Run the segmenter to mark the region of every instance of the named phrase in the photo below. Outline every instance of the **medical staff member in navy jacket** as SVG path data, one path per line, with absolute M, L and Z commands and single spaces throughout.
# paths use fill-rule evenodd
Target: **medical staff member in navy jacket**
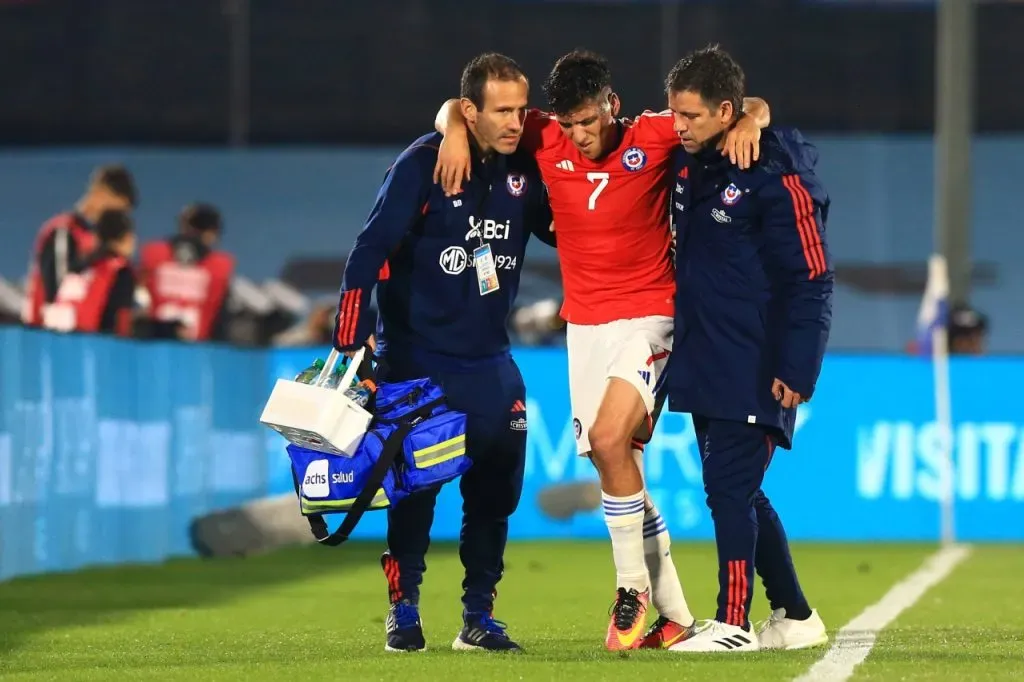
M 681 144 L 671 201 L 677 241 L 677 283 L 674 348 L 665 378 L 670 410 L 691 413 L 701 454 L 705 489 L 716 532 L 720 587 L 716 617 L 691 638 L 672 648 L 681 651 L 743 651 L 760 648 L 802 648 L 824 644 L 828 638 L 820 617 L 809 606 L 798 581 L 782 524 L 760 486 L 776 446 L 791 449 L 796 409 L 813 396 L 830 330 L 833 270 L 824 232 L 830 199 L 814 171 L 818 153 L 796 130 L 765 129 L 756 159 L 739 159 L 741 170 L 720 152 L 723 134 L 735 123 L 744 94 L 744 73 L 726 52 L 712 46 L 679 60 L 667 78 L 666 89 Z M 749 618 L 756 569 L 763 582 L 774 614 L 754 633 Z
M 389 169 L 366 224 L 350 254 L 344 274 L 333 345 L 340 351 L 354 350 L 367 341 L 355 332 L 375 286 L 379 316 L 375 346 L 385 361 L 387 381 L 430 376 L 444 387 L 450 406 L 468 415 L 466 450 L 473 464 L 460 480 L 464 513 L 459 552 L 465 568 L 463 628 L 452 645 L 455 649 L 514 650 L 519 648 L 492 614 L 496 585 L 502 576 L 509 517 L 518 505 L 523 481 L 527 422 L 523 378 L 511 356 L 507 322 L 518 287 L 527 243 L 531 232 L 554 244 L 546 192 L 530 155 L 516 152 L 527 107 L 528 82 L 518 64 L 501 54 L 484 54 L 468 63 L 461 78 L 461 108 L 467 121 L 474 158 L 471 179 L 460 194 L 449 197 L 432 181 L 442 135 L 430 133 L 412 143 Z M 413 651 L 425 648 L 418 604 L 437 492 L 414 495 L 388 510 L 388 550 L 381 559 L 392 603 L 386 625 L 388 651 Z

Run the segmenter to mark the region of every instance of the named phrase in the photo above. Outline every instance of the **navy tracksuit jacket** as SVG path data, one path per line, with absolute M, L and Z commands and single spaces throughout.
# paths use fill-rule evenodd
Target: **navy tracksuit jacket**
M 441 136 L 433 132 L 420 138 L 402 152 L 387 173 L 365 227 L 358 236 L 346 264 L 335 330 L 335 347 L 342 351 L 358 347 L 366 340 L 357 336 L 360 318 L 366 314 L 371 291 L 376 285 L 378 314 L 377 343 L 386 367 L 382 381 L 430 376 L 442 386 L 452 408 L 467 413 L 467 453 L 474 463 L 459 482 L 465 502 L 459 552 L 466 570 L 463 601 L 467 612 L 490 612 L 496 583 L 501 579 L 509 516 L 515 511 L 521 494 L 526 440 L 525 390 L 520 372 L 511 358 L 507 322 L 518 288 L 526 246 L 531 233 L 553 244 L 546 193 L 533 159 L 525 154 L 495 155 L 485 164 L 475 148 L 472 176 L 459 195 L 447 198 L 432 178 Z M 388 551 L 382 559 L 391 599 L 418 601 L 436 495 L 436 491 L 412 496 L 389 510 Z M 480 295 L 473 250 L 489 243 L 500 284 L 498 291 Z
M 768 128 L 762 132 L 760 161 L 750 170 L 739 170 L 714 149 L 694 156 L 679 153 L 672 196 L 677 245 L 677 286 L 674 347 L 664 380 L 671 410 L 691 413 L 701 455 L 705 489 L 716 531 L 720 585 L 716 620 L 748 628 L 755 569 L 762 578 L 772 609 L 785 608 L 789 617 L 802 618 L 811 614 L 797 579 L 782 524 L 760 486 L 776 445 L 791 449 L 796 408 L 782 408 L 771 392 L 775 377 L 808 399 L 814 392 L 830 330 L 833 269 L 824 234 L 830 199 L 814 172 L 818 152 L 796 130 Z
M 768 128 L 763 132 L 760 161 L 751 170 L 741 171 L 715 151 L 704 154 L 709 160 L 680 153 L 677 163 L 672 209 L 677 241 L 677 286 L 674 346 L 665 381 L 671 410 L 778 429 L 783 447 L 791 447 L 796 409 L 783 409 L 770 391 L 775 377 L 808 399 L 814 392 L 830 330 L 833 271 L 824 231 L 830 198 L 814 173 L 817 151 L 798 131 Z

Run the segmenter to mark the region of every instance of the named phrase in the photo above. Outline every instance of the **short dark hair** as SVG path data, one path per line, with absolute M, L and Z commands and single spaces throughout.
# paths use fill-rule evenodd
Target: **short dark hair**
M 126 235 L 134 231 L 134 224 L 130 216 L 126 211 L 116 210 L 105 210 L 98 218 L 95 225 L 95 231 L 99 239 L 103 243 L 108 243 L 116 241 L 122 238 Z
M 515 81 L 520 79 L 527 80 L 524 72 L 515 60 L 502 54 L 492 52 L 479 55 L 471 60 L 464 68 L 461 76 L 460 87 L 460 97 L 469 99 L 479 109 L 484 109 L 483 92 L 487 81 L 492 79 L 502 81 Z
M 222 222 L 220 213 L 213 205 L 199 202 L 185 206 L 179 216 L 179 227 L 184 228 L 190 228 L 198 232 L 222 231 Z
M 745 75 L 738 63 L 726 52 L 717 45 L 710 45 L 703 49 L 692 52 L 681 59 L 673 66 L 666 79 L 666 91 L 669 95 L 684 91 L 690 91 L 699 94 L 704 101 L 712 106 L 717 106 L 725 101 L 730 101 L 737 116 L 741 113 L 745 87 Z
M 607 60 L 599 54 L 583 49 L 576 49 L 558 59 L 542 86 L 550 108 L 555 114 L 564 115 L 571 113 L 590 100 L 599 96 L 604 89 L 611 87 L 611 73 Z
M 127 200 L 133 208 L 137 206 L 138 196 L 137 191 L 132 174 L 123 166 L 115 164 L 100 166 L 93 170 L 90 180 L 90 184 L 103 186 L 114 194 Z

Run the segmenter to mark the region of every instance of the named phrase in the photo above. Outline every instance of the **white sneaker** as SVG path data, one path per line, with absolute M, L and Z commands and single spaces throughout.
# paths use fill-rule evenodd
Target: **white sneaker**
M 680 652 L 733 652 L 756 651 L 760 648 L 757 636 L 753 632 L 749 632 L 740 627 L 713 620 L 698 622 L 696 632 L 691 637 L 668 648 L 669 651 Z
M 816 609 L 812 609 L 810 617 L 805 620 L 797 620 L 786 618 L 786 611 L 783 607 L 773 611 L 771 617 L 757 625 L 757 636 L 762 649 L 776 649 L 793 650 L 810 648 L 826 644 L 829 640 L 825 626 Z

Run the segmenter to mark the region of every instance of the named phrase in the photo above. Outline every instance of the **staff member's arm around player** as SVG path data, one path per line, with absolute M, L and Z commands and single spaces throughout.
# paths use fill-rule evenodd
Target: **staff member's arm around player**
M 443 387 L 450 407 L 467 414 L 465 451 L 474 464 L 460 479 L 464 515 L 460 538 L 460 557 L 465 569 L 463 584 L 463 627 L 452 645 L 456 650 L 511 651 L 520 649 L 493 615 L 496 585 L 502 577 L 509 516 L 516 510 L 522 490 L 527 426 L 524 383 L 512 356 L 506 323 L 517 291 L 527 242 L 532 233 L 550 242 L 550 215 L 545 191 L 532 158 L 516 151 L 522 133 L 529 85 L 519 66 L 506 56 L 488 53 L 469 62 L 462 75 L 460 105 L 469 124 L 473 151 L 473 178 L 458 198 L 449 198 L 431 181 L 441 135 L 432 133 L 419 138 L 403 152 L 389 170 L 364 228 L 358 237 L 346 264 L 333 342 L 338 351 L 351 351 L 366 342 L 357 332 L 375 286 L 379 313 L 376 342 L 385 367 L 381 380 L 394 381 L 429 376 Z M 426 647 L 419 615 L 419 599 L 436 493 L 416 493 L 388 510 L 388 550 L 381 559 L 391 604 L 386 623 L 387 651 L 418 651 Z

